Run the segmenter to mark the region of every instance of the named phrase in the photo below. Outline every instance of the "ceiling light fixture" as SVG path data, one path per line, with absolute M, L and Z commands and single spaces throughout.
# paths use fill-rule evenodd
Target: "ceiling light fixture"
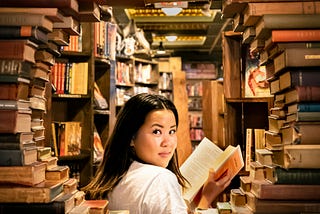
M 175 16 L 179 14 L 182 10 L 182 8 L 161 8 L 161 9 L 163 12 L 164 13 L 168 16 Z
M 187 8 L 188 6 L 188 2 L 186 1 L 180 1 L 176 2 L 160 2 L 154 3 L 154 7 L 157 8 L 161 8 L 162 11 L 168 16 L 175 16 L 179 14 L 182 10 L 183 8 Z
M 166 40 L 170 42 L 172 42 L 176 41 L 177 37 L 178 36 L 172 35 L 167 35 L 169 36 L 165 36 Z

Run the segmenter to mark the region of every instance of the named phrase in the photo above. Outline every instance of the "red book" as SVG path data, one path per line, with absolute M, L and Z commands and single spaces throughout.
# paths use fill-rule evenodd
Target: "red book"
M 35 54 L 37 45 L 29 40 L 0 40 L 0 47 L 1 45 L 0 54 L 0 59 L 10 59 L 23 60 L 28 61 L 32 63 L 35 63 Z
M 271 34 L 271 38 L 272 42 L 305 42 L 320 41 L 320 29 L 298 29 L 294 30 L 272 30 Z

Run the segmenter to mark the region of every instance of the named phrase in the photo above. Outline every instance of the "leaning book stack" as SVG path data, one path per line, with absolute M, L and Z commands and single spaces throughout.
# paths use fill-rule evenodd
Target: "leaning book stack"
M 231 206 L 236 213 L 320 213 L 320 207 L 320 176 L 320 164 L 319 160 L 320 150 L 320 138 L 317 134 L 320 130 L 320 32 L 319 13 L 320 6 L 319 2 L 288 1 L 288 2 L 246 1 L 246 8 L 235 17 L 242 16 L 243 45 L 250 45 L 250 55 L 259 56 L 259 65 L 265 67 L 269 90 L 274 99 L 267 118 L 268 126 L 264 131 L 264 147 L 253 149 L 254 154 L 252 159 L 245 165 L 250 174 L 240 176 L 240 187 L 231 190 L 230 199 Z M 234 30 L 239 31 L 240 22 Z

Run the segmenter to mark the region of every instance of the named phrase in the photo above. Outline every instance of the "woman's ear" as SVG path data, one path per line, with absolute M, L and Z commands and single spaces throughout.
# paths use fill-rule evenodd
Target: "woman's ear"
M 134 146 L 134 141 L 135 140 L 131 139 L 130 146 L 134 147 L 132 146 Z

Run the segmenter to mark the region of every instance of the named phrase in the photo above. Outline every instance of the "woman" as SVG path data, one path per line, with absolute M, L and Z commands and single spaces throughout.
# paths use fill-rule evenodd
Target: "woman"
M 178 126 L 178 113 L 176 108 L 172 102 L 163 96 L 143 93 L 134 96 L 126 102 L 124 106 L 119 113 L 117 119 L 114 129 L 106 145 L 103 160 L 99 167 L 95 177 L 92 180 L 83 190 L 87 193 L 87 197 L 91 199 L 109 199 L 109 210 L 130 210 L 130 214 L 140 213 L 151 214 L 171 213 L 175 214 L 188 213 L 188 207 L 182 196 L 182 192 L 188 183 L 179 171 L 177 152 L 177 137 L 176 133 Z M 204 209 L 209 208 L 212 202 L 230 183 L 230 178 L 228 175 L 216 181 L 213 180 L 214 172 L 210 172 L 206 183 L 203 188 L 198 207 Z

